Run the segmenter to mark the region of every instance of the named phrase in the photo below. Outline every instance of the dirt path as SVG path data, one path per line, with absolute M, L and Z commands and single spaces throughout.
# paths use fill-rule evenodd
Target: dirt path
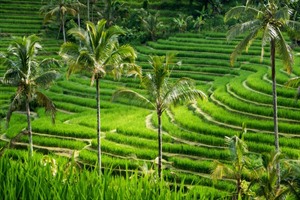
M 195 104 L 192 105 L 192 106 L 195 110 L 195 112 L 204 117 L 206 120 L 211 122 L 220 126 L 226 127 L 238 130 L 242 130 L 242 127 L 241 127 L 234 125 L 228 124 L 221 122 L 217 121 L 214 119 L 209 115 L 204 112 Z M 250 128 L 247 128 L 247 130 L 248 130 L 255 133 L 265 133 L 274 134 L 274 132 L 272 131 L 262 130 Z M 299 134 L 281 133 L 278 134 L 280 135 L 289 138 L 294 137 L 299 138 L 300 136 Z
M 273 117 L 261 115 L 247 112 L 237 110 L 233 109 L 216 99 L 215 98 L 213 93 L 211 96 L 210 95 L 212 101 L 213 101 L 220 106 L 231 112 L 237 113 L 243 115 L 252 117 L 257 118 L 272 120 L 273 120 Z M 296 120 L 284 118 L 279 118 L 278 116 L 278 120 L 283 122 L 298 123 L 299 123 L 299 120 Z
M 232 91 L 231 92 L 230 85 L 231 84 L 227 84 L 226 87 L 226 92 L 227 92 L 231 95 L 240 100 L 246 102 L 256 105 L 260 106 L 273 107 L 273 105 L 272 104 L 268 104 L 252 101 L 239 96 Z M 279 105 L 276 107 L 285 109 L 290 110 L 300 111 L 300 108 L 298 108 L 288 107 Z

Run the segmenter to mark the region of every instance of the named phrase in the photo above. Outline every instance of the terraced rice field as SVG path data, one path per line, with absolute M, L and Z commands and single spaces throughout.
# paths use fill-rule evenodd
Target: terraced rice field
M 191 184 L 199 186 L 211 186 L 225 193 L 234 190 L 234 182 L 229 180 L 213 183 L 210 178 L 213 160 L 229 161 L 229 154 L 224 141 L 224 136 L 232 136 L 241 131 L 243 122 L 247 127 L 246 141 L 251 152 L 268 152 L 274 148 L 272 113 L 272 105 L 270 71 L 267 51 L 263 62 L 259 62 L 260 52 L 260 44 L 254 42 L 250 51 L 240 56 L 234 67 L 230 67 L 229 60 L 230 54 L 239 39 L 227 42 L 225 38 L 225 33 L 217 33 L 207 32 L 199 34 L 185 33 L 135 47 L 138 53 L 138 64 L 142 66 L 145 74 L 149 68 L 148 55 L 163 55 L 168 51 L 176 51 L 183 64 L 180 68 L 174 68 L 172 72 L 172 78 L 186 77 L 193 78 L 196 82 L 198 88 L 206 92 L 209 97 L 208 101 L 201 101 L 190 104 L 173 107 L 163 115 L 163 157 L 166 177 L 175 178 L 179 181 L 185 179 L 186 184 Z M 49 116 L 45 115 L 43 109 L 37 110 L 33 117 L 33 141 L 35 150 L 47 153 L 53 153 L 65 156 L 74 156 L 78 161 L 91 164 L 96 163 L 96 111 L 95 88 L 90 87 L 90 77 L 76 75 L 67 80 L 64 74 L 65 68 L 60 69 L 62 76 L 49 90 L 44 92 L 53 99 L 57 108 L 56 124 L 52 125 Z M 101 103 L 103 166 L 124 169 L 138 169 L 146 163 L 149 167 L 153 167 L 157 156 L 157 124 L 155 113 L 147 108 L 139 105 L 129 99 L 122 99 L 115 104 L 110 101 L 112 93 L 120 87 L 127 87 L 144 93 L 139 84 L 139 80 L 131 78 L 123 78 L 118 83 L 109 77 L 100 82 L 101 92 Z M 289 78 L 300 75 L 299 58 L 298 57 L 292 75 L 287 75 L 281 67 L 280 61 L 277 62 L 277 70 L 280 144 L 283 152 L 290 158 L 299 158 L 300 152 L 300 114 L 300 103 L 294 100 L 295 89 L 287 88 L 283 85 Z M 41 27 L 41 17 L 37 14 L 36 17 L 28 17 L 28 27 L 23 29 L 20 25 L 2 19 L 6 16 L 0 15 L 1 21 L 0 25 L 1 33 L 20 35 L 39 32 Z M 11 125 L 1 136 L 0 146 L 4 145 L 8 140 L 13 138 L 26 127 L 26 116 L 21 113 L 15 113 L 12 118 Z M 58 58 L 57 52 L 62 42 L 52 38 L 48 38 L 41 41 L 44 47 L 41 57 L 48 56 Z M 9 100 L 15 89 L 1 85 L 0 96 L 0 105 L 1 113 L 5 113 L 8 107 Z M 26 147 L 27 137 L 23 135 L 17 139 L 14 144 L 15 152 L 22 152 Z M 0 0 L 0 10 L 8 13 L 15 4 Z M 12 38 L 0 36 L 0 50 L 4 51 Z M 39 8 L 40 3 L 32 3 L 28 8 L 28 12 L 37 13 L 33 8 Z M 6 70 L 0 66 L 0 77 Z M 18 14 L 24 14 L 17 12 L 12 14 L 19 19 Z M 22 1 L 26 4 L 33 1 Z M 18 21 L 24 25 L 26 22 Z M 20 1 L 10 1 L 16 3 Z

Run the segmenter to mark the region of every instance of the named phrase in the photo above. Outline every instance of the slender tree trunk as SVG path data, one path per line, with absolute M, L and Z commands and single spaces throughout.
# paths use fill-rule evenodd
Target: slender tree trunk
M 80 17 L 80 13 L 79 9 L 80 10 L 78 5 L 78 11 L 77 18 L 78 26 L 80 29 L 81 26 Z M 80 48 L 81 46 L 81 39 L 79 42 Z M 79 0 L 77 1 L 79 4 Z
M 94 8 L 93 10 L 94 4 L 92 4 L 91 9 L 92 10 L 91 13 L 91 20 L 93 23 L 94 19 Z
M 80 20 L 80 10 L 78 5 L 78 12 L 77 17 L 78 27 L 80 28 L 81 25 Z M 77 1 L 79 4 L 79 0 Z
M 97 140 L 98 160 L 98 173 L 100 176 L 101 172 L 101 129 L 100 112 L 100 89 L 99 78 L 96 78 L 96 93 L 97 109 Z
M 89 22 L 90 20 L 90 0 L 87 0 L 87 16 Z
M 233 200 L 238 200 L 241 192 L 242 187 L 241 184 L 241 180 L 240 177 L 237 181 L 236 188 L 237 186 L 237 191 L 235 195 L 233 196 Z
M 63 34 L 64 44 L 66 42 L 66 38 L 65 27 L 65 18 L 63 14 L 62 19 L 62 30 Z
M 57 39 L 59 39 L 60 34 L 62 27 L 61 23 L 60 25 L 59 32 L 58 31 Z
M 161 111 L 157 111 L 158 123 L 158 156 L 159 154 L 158 159 L 158 173 L 159 177 L 161 177 L 162 171 L 162 128 L 161 115 L 162 115 Z
M 32 133 L 31 121 L 30 117 L 30 113 L 29 100 L 27 96 L 26 99 L 26 104 L 25 102 L 26 106 L 27 122 L 28 129 L 29 143 L 29 157 L 32 157 L 33 155 L 33 148 Z
M 274 129 L 274 133 L 275 141 L 274 139 L 275 145 L 275 151 L 278 152 L 280 151 L 279 144 L 278 126 L 277 101 L 276 81 L 275 58 L 275 41 L 273 38 L 271 41 L 271 59 L 272 77 L 272 83 L 273 107 L 273 111 Z M 278 178 L 277 183 L 277 187 L 279 190 L 280 184 L 280 165 L 279 160 L 276 164 L 276 173 Z

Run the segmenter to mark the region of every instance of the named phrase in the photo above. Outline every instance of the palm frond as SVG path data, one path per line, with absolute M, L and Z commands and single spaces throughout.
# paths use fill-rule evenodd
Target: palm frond
M 166 57 L 165 64 L 166 66 L 173 65 L 178 63 L 176 57 L 178 53 L 176 52 L 167 52 L 166 55 L 165 59 Z
M 275 14 L 275 19 L 278 21 L 284 21 L 289 20 L 293 12 L 293 10 L 286 6 L 284 7 L 283 7 L 278 10 L 277 11 Z
M 247 6 L 237 6 L 233 8 L 232 8 L 225 14 L 224 21 L 226 22 L 231 19 L 236 19 L 240 18 L 240 16 L 247 14 L 249 14 L 253 16 L 254 17 L 256 17 L 260 11 L 253 7 Z
M 230 56 L 230 62 L 231 66 L 234 66 L 234 63 L 238 55 L 247 47 L 249 47 L 249 43 L 251 43 L 251 42 L 257 35 L 259 31 L 258 27 L 257 29 L 253 31 L 249 34 L 236 46 L 234 50 Z
M 125 76 L 129 76 L 127 77 L 134 76 L 135 78 L 138 77 L 140 79 L 142 79 L 142 68 L 138 65 L 134 63 L 126 63 L 124 64 L 125 66 L 125 70 L 124 72 Z
M 93 56 L 88 50 L 82 49 L 81 50 L 76 60 L 76 63 L 80 66 L 80 70 L 84 70 L 88 71 L 95 70 L 95 72 L 96 74 L 98 70 L 100 74 L 101 70 L 102 72 L 102 67 L 101 65 L 99 66 Z
M 249 31 L 252 32 L 259 27 L 261 23 L 260 21 L 255 19 L 255 20 L 248 21 L 240 24 L 238 24 L 232 27 L 227 33 L 227 39 L 228 41 L 233 39 L 239 35 L 249 32 Z
M 281 34 L 281 31 L 278 29 L 279 28 L 270 23 L 267 23 L 269 24 L 265 27 L 266 31 L 269 35 L 271 39 L 278 40 L 279 38 L 279 34 Z
M 170 60 L 164 56 L 150 56 L 150 61 L 149 61 L 152 67 L 152 76 L 151 74 L 152 79 L 151 80 L 155 83 L 153 83 L 157 89 L 156 90 L 156 91 L 160 91 L 160 90 L 167 79 L 168 76 L 169 78 L 170 72 L 169 67 L 170 67 L 167 63 L 166 65 L 166 60 Z
M 15 96 L 10 104 L 9 108 L 6 115 L 6 125 L 7 129 L 9 127 L 9 123 L 13 112 L 17 110 L 20 106 L 20 104 L 22 96 L 22 91 L 17 90 L 17 94 L 16 92 Z
M 69 42 L 65 42 L 67 43 L 63 43 L 60 49 L 59 54 L 65 61 L 76 60 L 76 57 L 79 56 L 80 47 L 76 44 Z
M 157 98 L 157 87 L 156 83 L 152 74 L 148 73 L 146 75 L 142 77 L 142 83 L 141 83 L 143 87 L 145 87 L 147 91 L 148 92 L 151 99 L 153 99 Z
M 168 107 L 171 104 L 176 104 L 183 101 L 192 101 L 196 99 L 197 98 L 205 99 L 207 98 L 205 94 L 200 90 L 195 89 L 193 85 L 192 80 L 188 78 L 182 78 L 178 80 L 171 86 L 172 87 L 165 89 L 167 90 L 165 95 L 163 97 L 163 101 L 164 109 Z
M 51 68 L 52 66 L 61 67 L 59 61 L 53 58 L 47 58 L 43 60 L 39 63 L 39 66 L 42 68 Z
M 5 73 L 3 77 L 3 82 L 4 84 L 8 84 L 13 86 L 17 86 L 21 80 L 21 77 L 18 70 L 14 69 L 8 69 Z
M 294 77 L 296 78 L 292 78 L 285 83 L 285 86 L 290 87 L 294 87 L 295 88 L 300 86 L 300 77 Z
M 111 101 L 114 102 L 119 101 L 117 100 L 121 98 L 132 99 L 137 100 L 140 104 L 141 105 L 151 105 L 154 109 L 155 107 L 155 106 L 152 102 L 142 95 L 132 90 L 128 89 L 120 89 L 115 92 L 114 92 L 112 96 Z
M 59 74 L 58 72 L 57 74 L 57 72 L 53 70 L 54 71 L 48 71 L 42 74 L 36 78 L 35 79 L 34 81 L 38 87 L 47 87 L 54 81 L 58 78 Z
M 221 163 L 218 161 L 214 161 L 213 168 L 211 175 L 211 177 L 215 182 L 217 179 L 221 179 L 226 177 L 230 178 L 234 178 L 234 171 L 227 166 L 222 163 Z
M 130 70 L 132 75 L 133 74 L 137 75 L 140 71 L 135 63 L 136 54 L 134 50 L 131 46 L 127 45 L 123 45 L 112 52 L 108 58 L 104 61 L 103 65 L 105 66 L 105 70 L 108 72 L 112 73 L 116 79 L 120 79 L 121 75 L 128 72 L 128 70 Z M 133 71 L 133 70 L 137 70 L 138 71 Z M 129 66 L 129 69 L 125 69 L 128 68 Z
M 99 20 L 96 26 L 91 22 L 86 22 L 86 30 L 89 36 L 89 41 L 92 48 L 95 48 L 99 42 L 99 41 L 101 37 L 102 36 L 98 36 L 96 35 L 101 35 L 102 30 L 105 26 L 105 22 L 106 22 L 105 20 L 101 20 L 100 22 Z M 97 34 L 98 33 L 100 34 Z
M 67 8 L 65 12 L 66 13 L 71 15 L 74 16 L 77 14 L 77 10 L 72 8 Z
M 300 22 L 291 20 L 287 20 L 286 23 L 286 25 L 287 27 L 299 32 L 300 30 Z
M 288 73 L 291 73 L 293 64 L 294 63 L 294 59 L 292 50 L 288 44 L 286 42 L 280 30 L 278 30 L 278 40 L 276 40 L 276 46 L 278 50 L 278 54 L 282 59 L 284 65 L 285 71 L 286 69 Z
M 69 35 L 72 35 L 76 39 L 82 42 L 86 43 L 87 38 L 87 34 L 85 30 L 81 28 L 73 28 L 67 31 L 68 36 Z
M 107 34 L 107 38 L 112 38 L 120 35 L 124 35 L 125 33 L 125 32 L 121 27 L 117 26 L 112 26 L 110 27 L 106 30 Z
M 51 21 L 54 16 L 55 18 L 56 13 L 59 13 L 59 7 L 58 7 L 54 8 L 54 9 L 49 11 L 45 13 L 43 22 L 44 24 Z
M 49 99 L 46 95 L 41 92 L 38 91 L 36 92 L 38 104 L 44 107 L 45 108 L 45 112 L 50 113 L 51 115 L 52 123 L 54 124 L 55 122 L 56 108 L 54 104 L 51 99 Z

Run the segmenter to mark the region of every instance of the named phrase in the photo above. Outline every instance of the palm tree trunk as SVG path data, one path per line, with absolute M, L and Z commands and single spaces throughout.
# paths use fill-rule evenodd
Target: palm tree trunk
M 158 159 L 158 173 L 159 177 L 161 177 L 162 169 L 162 129 L 161 114 L 163 114 L 159 111 L 157 111 L 158 123 L 158 156 L 159 154 Z
M 57 39 L 59 39 L 61 30 L 62 28 L 62 26 L 60 25 L 57 37 Z
M 81 24 L 80 23 L 80 9 L 78 5 L 78 11 L 77 18 L 78 26 L 80 29 Z M 79 3 L 80 3 L 79 0 L 76 1 Z
M 242 189 L 241 182 L 242 184 L 240 177 L 237 181 L 236 188 L 237 186 L 237 191 L 235 195 L 233 196 L 233 200 L 238 200 L 241 195 L 241 191 Z
M 90 20 L 90 0 L 87 0 L 87 16 L 89 22 Z
M 64 44 L 66 42 L 66 38 L 65 27 L 65 18 L 63 14 L 62 19 L 62 30 L 63 34 Z
M 91 20 L 93 23 L 94 19 L 94 8 L 93 10 L 94 4 L 92 4 L 91 9 L 92 10 L 91 13 L 92 11 L 91 16 Z
M 271 41 L 271 59 L 272 77 L 272 86 L 273 104 L 273 111 L 274 129 L 274 133 L 275 141 L 274 139 L 275 145 L 275 151 L 278 152 L 280 151 L 279 147 L 279 143 L 278 126 L 277 101 L 276 81 L 276 77 L 275 62 L 275 41 L 273 38 Z M 276 173 L 278 178 L 277 183 L 277 187 L 279 190 L 280 182 L 280 164 L 278 161 L 276 164 Z
M 30 113 L 29 100 L 27 96 L 26 99 L 26 104 L 25 102 L 26 106 L 27 122 L 28 128 L 29 144 L 29 157 L 32 157 L 33 155 L 33 148 L 32 133 L 31 121 L 30 117 Z
M 82 27 L 81 26 L 80 19 L 80 10 L 78 6 L 78 11 L 77 18 L 78 28 Z M 80 48 L 81 46 L 81 39 L 79 42 Z M 79 4 L 79 0 L 77 1 Z
M 101 129 L 100 112 L 100 93 L 99 78 L 96 78 L 96 93 L 97 109 L 97 138 L 98 160 L 98 173 L 100 176 L 101 172 Z

